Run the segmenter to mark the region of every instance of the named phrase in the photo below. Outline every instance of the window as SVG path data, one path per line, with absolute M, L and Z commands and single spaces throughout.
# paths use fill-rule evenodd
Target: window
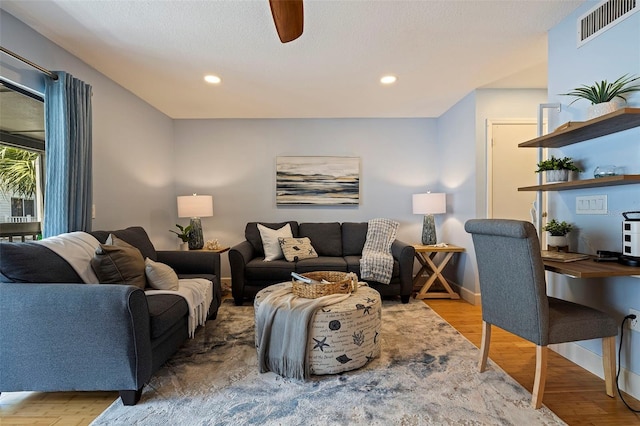
M 11 217 L 31 217 L 35 216 L 35 200 L 31 199 L 17 198 L 11 197 Z
M 44 129 L 44 105 L 42 96 L 30 92 L 5 80 L 0 77 L 0 223 L 21 223 L 41 221 L 43 206 L 45 134 Z M 2 231 L 0 237 L 10 237 Z

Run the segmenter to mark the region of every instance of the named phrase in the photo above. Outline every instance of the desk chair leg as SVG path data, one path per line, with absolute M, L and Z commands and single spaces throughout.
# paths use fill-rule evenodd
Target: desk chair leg
M 478 366 L 481 373 L 485 371 L 488 357 L 490 341 L 491 337 L 491 324 L 483 321 L 482 326 L 482 335 L 480 351 L 480 357 Z
M 616 336 L 610 336 L 602 338 L 602 344 L 603 362 L 606 390 L 607 395 L 611 397 L 615 397 L 615 382 L 616 360 Z
M 532 395 L 532 404 L 535 409 L 539 409 L 542 405 L 542 401 L 546 382 L 546 378 L 547 360 L 548 350 L 547 346 L 536 345 L 536 369 L 534 381 L 534 385 Z

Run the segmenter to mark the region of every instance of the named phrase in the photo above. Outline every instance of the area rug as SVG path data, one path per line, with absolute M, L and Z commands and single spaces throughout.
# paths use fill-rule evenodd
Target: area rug
M 565 423 L 545 407 L 535 411 L 530 404 L 531 394 L 491 361 L 486 372 L 478 374 L 477 363 L 479 350 L 422 302 L 413 300 L 408 304 L 390 301 L 383 302 L 382 355 L 360 369 L 338 375 L 314 376 L 307 382 L 283 378 L 273 373 L 259 374 L 254 339 L 253 306 L 236 307 L 230 299 L 222 305 L 216 320 L 199 329 L 196 334 L 151 380 L 144 390 L 140 401 L 136 406 L 124 407 L 119 398 L 91 424 L 96 425 L 419 425 L 446 424 L 483 425 L 557 425 Z

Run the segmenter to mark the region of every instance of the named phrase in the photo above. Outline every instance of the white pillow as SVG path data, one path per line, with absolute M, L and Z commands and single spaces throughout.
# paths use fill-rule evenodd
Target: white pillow
M 280 259 L 284 257 L 278 238 L 289 238 L 293 237 L 290 225 L 288 222 L 287 224 L 278 230 L 274 230 L 257 223 L 257 226 L 260 233 L 263 244 L 263 247 L 265 255 L 264 261 L 270 261 Z
M 179 280 L 177 275 L 171 267 L 165 264 L 159 262 L 155 262 L 148 258 L 145 259 L 145 273 L 147 281 L 152 288 L 159 290 L 169 290 L 176 291 L 179 287 Z

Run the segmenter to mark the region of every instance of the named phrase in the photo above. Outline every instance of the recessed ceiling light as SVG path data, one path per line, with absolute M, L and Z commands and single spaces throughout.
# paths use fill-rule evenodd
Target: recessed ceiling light
M 221 82 L 221 78 L 215 75 L 206 75 L 204 78 L 205 81 L 212 84 L 218 84 Z
M 395 83 L 397 81 L 397 77 L 393 75 L 384 75 L 380 80 L 381 83 L 386 85 Z

